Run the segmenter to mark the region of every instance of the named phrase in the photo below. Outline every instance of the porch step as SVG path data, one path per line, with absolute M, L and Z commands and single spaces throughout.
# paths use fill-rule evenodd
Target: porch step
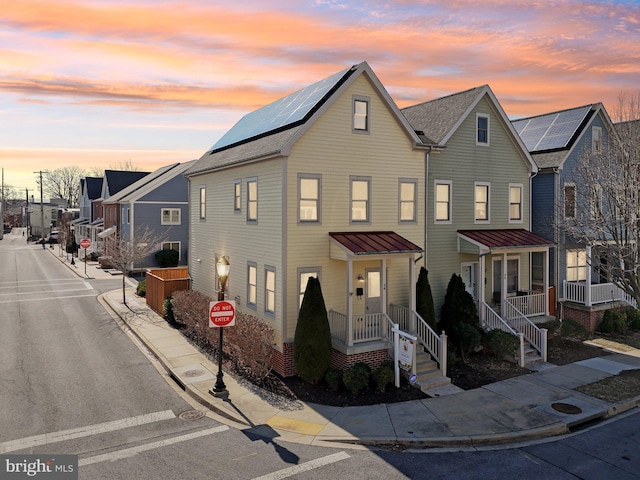
M 525 343 L 524 359 L 525 367 L 531 364 L 543 362 L 543 358 L 537 350 L 531 346 L 529 342 Z
M 428 353 L 419 350 L 416 354 L 416 374 L 417 378 L 415 383 L 420 387 L 421 391 L 428 394 L 428 390 L 434 388 L 443 386 L 451 383 L 450 378 L 442 375 L 437 364 Z

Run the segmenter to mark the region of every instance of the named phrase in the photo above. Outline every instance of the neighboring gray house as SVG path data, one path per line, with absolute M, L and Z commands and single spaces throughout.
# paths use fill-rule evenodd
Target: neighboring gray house
M 590 245 L 577 244 L 564 233 L 562 226 L 566 218 L 571 218 L 588 202 L 594 201 L 579 183 L 577 175 L 578 162 L 583 155 L 601 148 L 614 133 L 613 125 L 602 103 L 595 103 L 574 108 L 512 121 L 513 125 L 527 147 L 538 168 L 538 173 L 532 180 L 532 229 L 535 233 L 553 240 L 556 247 L 550 262 L 550 272 L 551 284 L 556 286 L 556 296 L 563 304 L 565 310 L 562 316 L 588 320 L 597 309 L 602 309 L 611 299 L 612 286 L 607 278 L 602 277 L 597 269 L 591 267 L 588 260 L 592 254 Z M 542 257 L 532 253 L 532 281 L 533 285 L 542 283 Z M 568 314 L 567 308 L 579 309 Z
M 122 239 L 133 241 L 135 237 L 148 229 L 164 239 L 158 249 L 173 249 L 179 251 L 179 264 L 187 264 L 189 224 L 188 215 L 188 181 L 183 175 L 193 162 L 185 163 L 177 163 L 162 167 L 124 188 L 103 202 L 105 218 L 116 219 L 100 234 L 103 238 L 112 234 L 118 234 Z M 153 252 L 139 264 L 132 268 L 141 268 L 157 266 Z
M 77 243 L 83 238 L 90 238 L 89 225 L 95 219 L 92 204 L 93 200 L 100 198 L 103 180 L 102 177 L 85 177 L 80 180 L 79 207 L 80 211 L 79 218 L 70 223 L 74 229 L 74 237 Z

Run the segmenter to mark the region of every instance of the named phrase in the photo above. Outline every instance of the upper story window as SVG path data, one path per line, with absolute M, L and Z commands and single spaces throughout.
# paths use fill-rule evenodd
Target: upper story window
M 352 127 L 354 132 L 358 132 L 361 133 L 369 131 L 369 112 L 370 102 L 368 97 L 354 96 L 353 99 L 353 123 Z
M 258 204 L 257 178 L 252 178 L 247 180 L 247 221 L 252 222 L 257 222 Z
M 564 184 L 564 214 L 565 218 L 575 218 L 576 208 L 576 186 L 573 184 Z
M 248 262 L 247 275 L 247 305 L 255 308 L 257 303 L 257 267 L 256 263 L 252 262 Z
M 399 179 L 399 222 L 413 222 L 417 221 L 417 179 Z
M 351 222 L 370 222 L 370 177 L 351 177 Z
M 489 132 L 490 134 L 489 125 L 489 116 L 485 114 L 476 114 L 477 127 L 476 144 L 481 145 L 489 145 Z
M 451 196 L 452 182 L 448 181 L 436 180 L 434 185 L 435 207 L 434 217 L 436 222 L 441 223 L 450 223 L 452 219 L 451 210 Z
M 234 211 L 238 212 L 241 211 L 241 180 L 235 180 L 234 183 Z
M 602 187 L 599 185 L 593 185 L 591 189 L 591 218 L 596 219 L 601 218 L 602 206 Z
M 163 225 L 180 225 L 181 223 L 180 214 L 181 212 L 179 208 L 162 208 L 161 223 Z
M 522 210 L 523 196 L 523 186 L 520 184 L 509 184 L 509 222 L 522 222 L 523 220 Z
M 566 251 L 566 260 L 567 264 L 566 269 L 567 281 L 582 281 L 586 280 L 587 259 L 585 250 Z
M 268 313 L 275 313 L 275 304 L 276 300 L 275 293 L 276 286 L 275 281 L 275 268 L 271 267 L 266 267 L 265 276 L 265 311 Z
M 199 216 L 202 221 L 206 218 L 206 187 L 202 186 L 200 187 L 199 208 Z
M 302 223 L 319 222 L 321 218 L 320 207 L 321 176 L 312 175 L 300 175 L 298 178 L 298 188 L 299 220 Z
M 122 207 L 121 214 L 121 218 L 122 216 L 121 222 L 124 224 L 130 224 L 130 208 L 128 207 Z
M 592 129 L 592 152 L 596 153 L 601 151 L 602 149 L 602 128 L 597 126 L 593 126 Z
M 474 218 L 476 222 L 489 222 L 490 200 L 490 185 L 487 183 L 475 183 L 475 216 Z

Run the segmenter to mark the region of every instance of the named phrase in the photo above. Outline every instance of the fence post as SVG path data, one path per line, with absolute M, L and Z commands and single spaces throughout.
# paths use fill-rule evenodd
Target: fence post
M 547 363 L 547 340 L 548 338 L 547 329 L 543 328 L 540 331 L 542 336 L 541 343 L 543 361 Z
M 442 376 L 446 376 L 447 370 L 448 351 L 447 340 L 447 336 L 443 330 L 440 336 L 441 341 L 440 346 L 440 369 Z
M 520 343 L 519 352 L 519 361 L 518 363 L 520 367 L 524 367 L 525 366 L 525 362 L 524 360 L 525 356 L 524 347 L 524 334 L 520 332 L 519 331 L 518 335 Z

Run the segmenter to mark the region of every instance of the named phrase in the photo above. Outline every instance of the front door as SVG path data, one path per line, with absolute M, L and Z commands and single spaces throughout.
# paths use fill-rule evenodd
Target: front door
M 382 296 L 381 275 L 381 269 L 365 269 L 366 278 L 365 299 L 365 314 L 369 314 L 380 313 L 382 310 L 381 300 Z
M 471 263 L 461 263 L 461 276 L 463 283 L 464 281 L 466 291 L 476 300 L 477 296 L 476 283 L 476 277 L 477 263 L 473 262 Z

